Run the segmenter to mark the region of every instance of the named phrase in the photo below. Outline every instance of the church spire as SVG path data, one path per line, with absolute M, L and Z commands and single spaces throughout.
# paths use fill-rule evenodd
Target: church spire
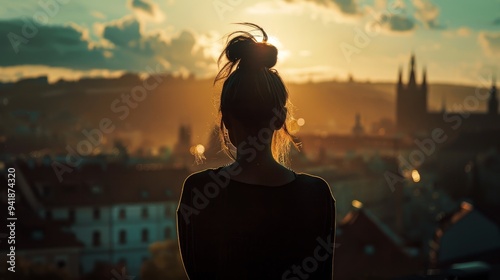
M 361 117 L 359 113 L 356 113 L 355 118 L 355 125 L 353 126 L 352 131 L 353 135 L 358 136 L 363 135 L 364 133 L 364 129 L 361 123 Z
M 421 87 L 423 91 L 427 91 L 427 86 L 426 71 L 426 67 L 424 67 L 423 70 L 422 83 Z
M 496 79 L 494 75 L 493 74 L 492 81 L 492 85 L 490 91 L 490 96 L 488 102 L 488 113 L 491 114 L 498 114 L 498 102 L 496 84 Z
M 415 57 L 414 53 L 412 53 L 410 61 L 410 70 L 409 83 L 409 87 L 415 87 L 416 85 L 415 68 Z
M 444 114 L 446 111 L 446 100 L 444 94 L 442 98 L 441 112 Z
M 401 89 L 403 87 L 402 74 L 402 68 L 400 65 L 398 72 L 398 86 L 397 84 L 398 89 Z

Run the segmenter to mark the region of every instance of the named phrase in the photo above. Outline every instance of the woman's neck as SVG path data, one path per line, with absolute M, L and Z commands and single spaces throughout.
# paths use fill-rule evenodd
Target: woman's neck
M 239 165 L 243 167 L 247 166 L 264 167 L 276 166 L 278 164 L 274 158 L 272 153 L 271 144 L 263 144 L 260 146 L 250 146 L 244 147 L 240 146 L 237 150 L 236 161 Z

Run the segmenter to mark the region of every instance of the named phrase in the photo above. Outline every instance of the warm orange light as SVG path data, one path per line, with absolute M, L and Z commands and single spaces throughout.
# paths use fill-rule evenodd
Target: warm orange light
M 268 41 L 266 42 L 273 45 L 279 50 L 281 50 L 278 53 L 278 61 L 280 61 L 282 62 L 287 59 L 290 55 L 290 51 L 286 49 L 278 38 L 273 36 L 268 36 Z
M 352 202 L 352 206 L 359 209 L 362 208 L 363 204 L 363 203 L 357 200 L 353 200 Z
M 421 178 L 419 172 L 416 170 L 412 170 L 411 174 L 412 180 L 416 183 L 418 183 L 419 182 Z
M 197 144 L 195 149 L 196 153 L 201 154 L 203 154 L 205 151 L 205 147 L 203 145 L 199 144 Z
M 468 211 L 472 211 L 473 209 L 473 205 L 467 202 L 463 201 L 461 204 L 461 208 Z
M 299 118 L 297 121 L 298 126 L 304 126 L 305 122 L 305 119 L 303 118 Z

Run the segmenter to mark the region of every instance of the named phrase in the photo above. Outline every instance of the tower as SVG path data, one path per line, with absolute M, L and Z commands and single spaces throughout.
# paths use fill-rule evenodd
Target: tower
M 355 116 L 355 124 L 352 129 L 352 132 L 354 136 L 360 136 L 364 134 L 364 129 L 361 123 L 361 118 L 359 113 L 358 112 Z
M 416 88 L 416 83 L 415 66 L 415 55 L 412 53 L 410 60 L 409 78 L 408 87 L 409 89 L 413 89 Z
M 426 67 L 423 68 L 422 78 L 421 91 L 422 91 L 426 93 L 427 91 L 427 84 L 426 71 Z
M 178 140 L 175 144 L 172 154 L 175 164 L 182 166 L 186 166 L 192 164 L 193 160 L 193 157 L 190 152 L 190 148 L 192 144 L 191 141 L 191 127 L 187 125 L 180 125 L 179 130 Z
M 402 72 L 402 68 L 400 65 L 398 73 L 398 79 L 397 90 L 398 92 L 402 90 L 403 89 L 402 74 L 403 76 Z
M 399 70 L 396 99 L 396 115 L 397 131 L 403 133 L 412 133 L 426 130 L 427 122 L 427 94 L 428 90 L 427 85 L 426 68 L 423 69 L 422 80 L 421 86 L 417 84 L 416 75 L 416 61 L 415 56 L 413 53 L 410 58 L 408 85 L 404 85 L 402 78 L 402 74 L 401 67 Z
M 446 112 L 446 100 L 444 96 L 442 98 L 441 113 L 443 116 Z
M 496 85 L 496 81 L 494 76 L 493 75 L 492 81 L 492 85 L 490 90 L 490 94 L 488 102 L 488 114 L 498 115 L 498 102 Z

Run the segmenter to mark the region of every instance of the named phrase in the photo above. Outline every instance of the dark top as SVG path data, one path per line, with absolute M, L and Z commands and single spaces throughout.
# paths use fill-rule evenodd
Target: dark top
M 177 211 L 177 223 L 180 249 L 185 269 L 191 280 L 206 279 L 270 279 L 287 280 L 312 279 L 331 280 L 333 272 L 333 247 L 335 231 L 335 202 L 328 184 L 321 178 L 302 173 L 297 174 L 292 182 L 279 186 L 267 186 L 244 183 L 230 179 L 226 172 L 220 172 L 221 168 L 205 170 L 191 175 L 185 180 L 180 202 Z

